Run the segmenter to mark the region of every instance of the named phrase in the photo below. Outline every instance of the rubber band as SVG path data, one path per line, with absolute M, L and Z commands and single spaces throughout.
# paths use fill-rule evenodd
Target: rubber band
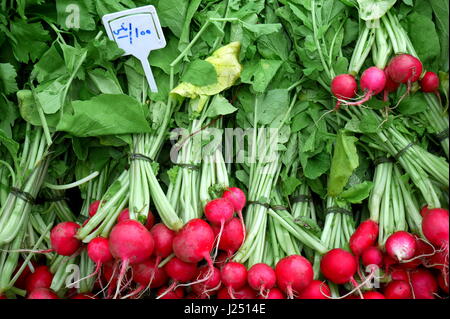
M 395 161 L 393 157 L 379 157 L 374 160 L 374 165 L 377 166 L 380 164 L 387 163 L 393 163 Z
M 268 209 L 271 209 L 275 211 L 278 210 L 288 210 L 288 208 L 286 206 L 282 205 L 269 205 L 271 204 L 255 201 L 247 201 L 248 205 L 254 204 L 262 206 Z
M 299 195 L 291 199 L 292 204 L 293 203 L 306 202 L 311 202 L 312 200 L 311 196 L 307 195 Z
M 410 143 L 401 150 L 395 155 L 394 156 L 397 160 L 410 148 L 415 144 L 412 142 Z
M 436 133 L 436 138 L 437 138 L 439 142 L 441 142 L 449 137 L 449 128 L 446 129 L 441 132 L 437 134 Z
M 11 193 L 12 194 L 17 197 L 30 204 L 34 204 L 35 203 L 35 199 L 30 193 L 26 192 L 23 191 L 15 187 L 12 187 L 10 191 Z
M 137 160 L 144 160 L 150 162 L 154 162 L 154 160 L 147 156 L 139 153 L 133 153 L 129 155 L 130 161 Z
M 347 215 L 352 216 L 352 212 L 349 210 L 339 207 L 330 207 L 326 209 L 326 214 L 334 213 L 343 214 Z
M 270 206 L 271 209 L 275 211 L 278 210 L 287 210 L 287 207 L 282 205 L 274 205 Z

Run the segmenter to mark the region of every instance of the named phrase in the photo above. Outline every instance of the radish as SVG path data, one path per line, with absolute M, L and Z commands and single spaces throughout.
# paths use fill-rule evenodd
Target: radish
M 50 289 L 46 288 L 36 288 L 28 295 L 27 299 L 60 299 L 56 294 L 55 292 Z
M 187 283 L 193 279 L 197 274 L 198 271 L 196 263 L 191 263 L 185 262 L 177 257 L 173 257 L 164 267 L 166 274 L 172 279 L 172 283 L 165 291 L 169 293 L 176 289 L 178 285 Z M 161 298 L 165 295 L 162 293 Z
M 300 292 L 297 298 L 298 299 L 327 299 L 331 298 L 331 292 L 329 286 L 323 281 L 317 280 L 313 280 L 307 287 Z
M 280 289 L 277 288 L 273 288 L 269 290 L 268 291 L 266 295 L 266 296 L 259 295 L 257 298 L 258 299 L 286 299 L 285 295 L 283 293 Z
M 392 280 L 396 280 L 409 281 L 409 278 L 408 273 L 406 270 L 398 268 L 395 268 L 391 271 L 390 276 Z
M 259 292 L 260 295 L 265 296 L 271 288 L 275 287 L 276 281 L 276 275 L 274 270 L 268 265 L 264 263 L 256 263 L 248 270 L 248 274 L 247 278 L 249 286 L 253 289 Z
M 424 205 L 420 211 L 420 214 L 422 217 L 423 218 L 425 214 L 429 211 L 428 205 L 425 205 L 425 207 Z
M 361 256 L 362 262 L 364 266 L 375 265 L 378 267 L 381 267 L 383 263 L 383 255 L 380 249 L 374 246 L 370 247 L 365 250 L 364 251 Z
M 219 234 L 217 236 L 217 243 L 216 248 L 215 255 L 217 255 L 218 247 L 225 223 L 229 222 L 233 217 L 234 211 L 234 207 L 232 203 L 228 199 L 222 198 L 217 198 L 208 202 L 204 207 L 204 211 L 206 218 L 211 224 L 216 226 L 220 226 Z
M 183 299 L 184 295 L 184 289 L 180 287 L 174 290 L 169 290 L 170 288 L 165 287 L 161 287 L 157 292 L 158 299 Z
M 368 291 L 364 293 L 363 294 L 363 299 L 386 299 L 384 295 L 376 291 Z
M 77 223 L 71 222 L 62 222 L 53 227 L 50 233 L 50 238 L 52 250 L 58 254 L 64 256 L 70 256 L 74 254 L 81 246 L 82 242 L 75 237 L 77 232 L 80 227 Z
M 156 260 L 157 266 L 161 260 L 169 256 L 173 251 L 172 247 L 173 245 L 173 240 L 175 236 L 175 232 L 171 230 L 162 223 L 158 223 L 151 228 L 150 232 L 154 240 L 154 255 L 156 256 Z
M 0 300 L 4 299 L 8 299 L 5 295 L 0 293 Z
M 154 241 L 152 236 L 148 230 L 143 225 L 136 221 L 132 220 L 126 220 L 117 224 L 112 228 L 109 239 L 109 249 L 114 258 L 121 260 L 122 264 L 119 275 L 115 298 L 116 298 L 119 292 L 121 283 L 130 264 L 138 263 L 144 261 L 152 255 L 154 247 Z
M 71 298 L 69 299 L 97 299 L 93 294 L 87 293 L 83 293 L 85 294 L 78 294 L 74 296 Z
M 242 225 L 244 238 L 246 233 L 244 220 L 243 218 L 242 211 L 246 204 L 246 196 L 244 192 L 239 188 L 235 187 L 231 187 L 227 188 L 222 195 L 222 198 L 228 199 L 232 204 L 234 208 L 234 211 L 237 213 Z
M 118 224 L 119 223 L 123 221 L 130 220 L 129 210 L 130 209 L 126 208 L 122 210 L 119 215 L 117 219 Z
M 44 266 L 40 266 L 36 267 L 34 272 L 30 274 L 27 278 L 25 287 L 27 292 L 29 293 L 38 288 L 50 288 L 53 279 L 53 275 L 50 271 L 48 266 L 42 265 Z
M 133 280 L 141 286 L 141 287 L 158 288 L 166 284 L 168 280 L 168 276 L 166 272 L 164 267 L 160 268 L 156 266 L 156 258 L 152 258 L 139 263 L 132 265 L 133 275 Z
M 429 270 L 423 269 L 418 269 L 418 270 L 411 272 L 410 276 L 413 293 L 413 299 L 435 299 L 435 295 L 438 290 L 438 284 L 433 274 Z
M 412 291 L 410 286 L 408 282 L 403 280 L 394 280 L 390 282 L 389 282 L 384 289 L 384 295 L 386 299 L 411 299 L 412 297 Z
M 228 261 L 229 259 L 229 253 L 228 253 L 224 251 L 220 251 L 214 262 L 214 264 L 217 268 L 221 269 Z
M 208 223 L 200 219 L 192 219 L 185 224 L 182 229 L 178 232 L 173 240 L 173 253 L 181 260 L 188 263 L 196 263 L 204 259 L 207 261 L 210 271 L 208 275 L 212 275 L 214 266 L 210 255 L 214 242 L 214 232 Z M 207 280 L 209 276 L 207 276 L 202 280 Z
M 256 299 L 256 295 L 255 291 L 248 286 L 244 286 L 244 287 L 238 290 L 234 291 L 234 292 L 233 296 L 230 296 L 228 289 L 225 287 L 219 290 L 218 294 L 217 295 L 217 299 Z
M 441 274 L 437 277 L 438 281 L 438 284 L 441 290 L 445 292 L 447 294 L 449 294 L 449 276 L 448 271 L 446 274 L 440 273 Z M 446 278 L 443 277 L 446 276 Z
M 349 252 L 339 248 L 335 248 L 326 253 L 322 258 L 320 266 L 321 271 L 325 278 L 336 284 L 344 284 L 350 282 L 355 286 L 357 286 L 356 282 L 353 277 L 357 270 L 357 261 L 355 257 Z
M 38 266 L 34 261 L 30 261 L 28 264 L 21 273 L 18 278 L 14 283 L 14 287 L 21 289 L 26 290 L 26 284 L 28 276 L 33 273 L 32 272 L 29 263 L 30 265 L 30 262 L 34 269 Z M 23 260 L 20 260 L 13 274 L 13 278 L 17 273 L 17 272 L 23 264 Z
M 348 74 L 341 74 L 334 77 L 331 83 L 331 90 L 333 95 L 338 99 L 334 109 L 337 110 L 339 109 L 342 100 L 348 100 L 353 98 L 356 94 L 357 88 L 357 84 L 355 79 L 352 75 Z
M 361 89 L 365 92 L 363 98 L 358 101 L 352 102 L 344 102 L 348 105 L 360 105 L 366 102 L 373 96 L 383 91 L 385 87 L 386 83 L 386 75 L 384 71 L 374 66 L 370 67 L 363 72 L 360 79 L 360 85 Z
M 92 202 L 89 207 L 88 212 L 89 217 L 90 217 L 94 216 L 97 212 L 101 202 L 100 200 L 95 200 L 97 201 Z
M 389 93 L 397 91 L 400 85 L 399 83 L 395 82 L 388 76 L 387 71 L 386 69 L 385 71 L 386 79 L 386 83 L 384 89 L 383 101 L 387 102 Z
M 276 275 L 277 279 L 277 285 L 282 291 L 286 293 L 289 299 L 294 299 L 294 294 L 298 294 L 312 282 L 314 273 L 311 264 L 307 259 L 302 256 L 298 255 L 292 255 L 280 259 L 276 265 L 275 270 Z
M 421 61 L 415 57 L 409 54 L 402 54 L 396 56 L 392 58 L 388 65 L 387 70 L 388 75 L 394 82 L 406 84 L 411 85 L 411 83 L 416 82 L 421 77 L 423 67 Z
M 435 208 L 428 211 L 423 218 L 422 225 L 422 230 L 424 235 L 431 244 L 443 251 L 447 254 L 447 258 L 448 260 L 449 239 L 449 214 L 448 210 L 440 208 Z
M 426 93 L 438 93 L 440 81 L 438 75 L 433 72 L 429 71 L 424 74 L 424 75 L 420 81 L 421 90 Z
M 361 223 L 355 231 L 350 238 L 349 243 L 350 248 L 354 255 L 358 257 L 367 249 L 375 244 L 378 237 L 379 227 L 375 221 L 368 219 Z
M 241 246 L 244 240 L 245 236 L 245 227 L 242 223 L 238 218 L 234 218 L 224 225 L 223 231 L 218 244 L 218 248 L 225 251 L 227 253 L 224 257 L 228 258 L 232 256 Z M 220 228 L 213 225 L 212 227 L 214 232 L 217 237 L 220 231 Z M 216 260 L 217 263 L 217 257 Z
M 212 276 L 208 279 L 206 281 L 201 281 L 208 273 L 209 270 L 206 264 L 203 266 L 199 267 L 199 269 L 197 277 L 201 282 L 196 284 L 192 285 L 192 289 L 195 294 L 199 297 L 203 298 L 204 297 L 208 298 L 213 295 L 217 293 L 221 286 L 221 277 L 220 270 L 214 266 L 214 271 Z
M 243 264 L 235 262 L 229 262 L 225 265 L 224 265 L 220 271 L 221 280 L 224 285 L 228 290 L 228 292 L 232 299 L 235 299 L 234 291 L 243 288 L 247 283 L 247 279 L 248 273 L 246 268 Z
M 398 261 L 402 261 L 410 259 L 415 256 L 416 248 L 417 246 L 416 241 L 413 235 L 405 231 L 397 231 L 388 237 L 385 244 L 385 248 L 388 255 Z

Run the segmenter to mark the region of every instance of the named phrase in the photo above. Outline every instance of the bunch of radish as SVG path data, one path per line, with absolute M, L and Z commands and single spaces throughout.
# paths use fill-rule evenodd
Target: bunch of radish
M 363 92 L 363 96 L 357 100 L 353 100 L 357 94 L 358 86 L 355 77 L 350 74 L 341 74 L 334 77 L 331 83 L 331 92 L 337 99 L 335 110 L 339 109 L 341 104 L 350 105 L 360 105 L 368 101 L 374 96 L 383 92 L 385 102 L 389 93 L 396 92 L 400 85 L 405 84 L 407 87 L 406 95 L 411 91 L 412 84 L 419 81 L 420 86 L 422 91 L 426 93 L 433 93 L 439 96 L 439 78 L 436 73 L 430 71 L 423 73 L 423 67 L 421 61 L 417 58 L 409 54 L 401 54 L 392 58 L 387 67 L 383 70 L 375 66 L 367 68 L 360 76 L 359 85 Z

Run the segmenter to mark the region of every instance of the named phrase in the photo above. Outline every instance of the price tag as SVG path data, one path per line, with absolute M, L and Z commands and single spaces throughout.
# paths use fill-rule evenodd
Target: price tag
M 124 55 L 132 55 L 141 61 L 149 86 L 152 92 L 158 92 L 157 87 L 148 59 L 149 54 L 153 50 L 164 48 L 166 43 L 156 11 L 155 6 L 150 5 L 109 14 L 102 17 L 103 23 L 109 38 L 117 43 L 119 47 L 125 51 Z

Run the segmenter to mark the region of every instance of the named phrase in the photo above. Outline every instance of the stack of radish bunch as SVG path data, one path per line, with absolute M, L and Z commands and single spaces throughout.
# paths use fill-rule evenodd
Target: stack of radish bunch
M 355 97 L 358 89 L 358 85 L 353 75 L 349 74 L 341 74 L 333 78 L 331 85 L 331 90 L 333 94 L 338 100 L 335 109 L 338 109 L 342 103 L 349 105 L 360 105 L 368 101 L 377 94 L 384 93 L 384 100 L 387 100 L 388 94 L 396 92 L 401 84 L 406 84 L 407 88 L 406 95 L 411 91 L 411 87 L 414 82 L 420 81 L 420 86 L 422 91 L 428 93 L 434 93 L 438 95 L 439 85 L 439 78 L 436 73 L 429 71 L 422 75 L 423 69 L 421 61 L 417 58 L 409 54 L 400 54 L 391 59 L 387 67 L 383 70 L 375 66 L 367 68 L 361 75 L 359 84 L 364 93 L 363 97 L 356 101 L 352 101 Z
M 439 288 L 448 295 L 449 276 L 448 265 L 449 211 L 440 208 L 428 209 L 424 208 L 421 213 L 423 217 L 422 226 L 423 238 L 404 231 L 398 231 L 389 236 L 383 248 L 377 247 L 378 224 L 371 220 L 367 220 L 361 223 L 350 239 L 349 245 L 352 253 L 342 249 L 332 249 L 321 259 L 321 271 L 323 276 L 330 281 L 338 285 L 350 283 L 359 294 L 348 294 L 347 298 L 382 299 L 434 299 L 439 296 Z M 367 283 L 376 277 L 383 284 L 380 291 L 370 290 L 363 293 L 361 291 Z M 360 268 L 360 261 L 369 273 L 367 277 L 361 274 Z M 359 284 L 353 278 L 357 274 L 365 280 Z

